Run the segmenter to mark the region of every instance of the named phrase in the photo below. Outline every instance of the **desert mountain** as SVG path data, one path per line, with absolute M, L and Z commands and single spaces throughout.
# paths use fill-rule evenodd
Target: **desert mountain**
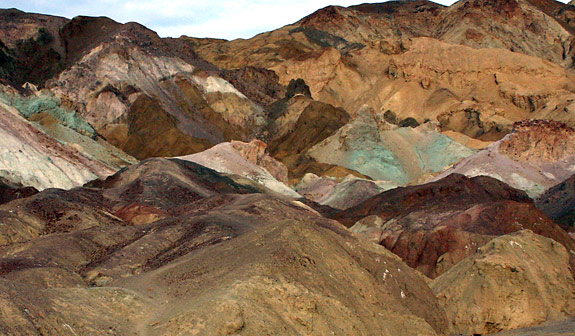
M 152 156 L 175 156 L 203 150 L 216 143 L 232 139 L 252 138 L 263 124 L 262 108 L 253 102 L 218 75 L 217 68 L 197 57 L 183 40 L 161 39 L 155 33 L 136 23 L 120 24 L 106 18 L 77 17 L 71 20 L 28 14 L 13 10 L 2 12 L 8 56 L 15 68 L 34 65 L 33 57 L 42 58 L 45 77 L 27 73 L 26 69 L 16 71 L 19 76 L 5 76 L 16 85 L 27 81 L 50 89 L 55 95 L 73 108 L 112 144 L 140 159 Z M 38 53 L 31 55 L 24 54 L 28 48 L 42 49 L 54 56 L 52 62 Z M 226 72 L 231 81 L 248 75 L 244 73 Z
M 462 0 L 448 7 L 423 0 L 405 0 L 345 7 L 327 6 L 290 25 L 246 39 L 163 38 L 136 22 L 122 24 L 104 17 L 65 18 L 0 9 L 0 335 L 43 335 L 441 335 L 504 332 L 548 335 L 571 327 L 575 313 L 575 241 L 567 231 L 572 230 L 575 162 L 575 83 L 574 61 L 575 6 L 550 0 Z
M 575 127 L 571 103 L 575 99 L 574 74 L 570 71 L 572 31 L 568 18 L 571 7 L 552 1 L 507 0 L 503 1 L 461 1 L 449 7 L 419 0 L 366 4 L 347 8 L 335 6 L 326 7 L 291 25 L 244 40 L 195 39 L 186 37 L 162 39 L 148 29 L 135 23 L 121 24 L 106 18 L 79 17 L 68 19 L 10 10 L 2 10 L 3 74 L 5 80 L 17 86 L 29 82 L 51 91 L 54 96 L 88 122 L 103 139 L 138 159 L 154 156 L 182 156 L 202 151 L 216 144 L 233 140 L 250 141 L 256 137 L 268 143 L 270 153 L 288 167 L 290 178 L 300 179 L 306 173 L 342 177 L 349 174 L 381 180 L 401 185 L 422 182 L 463 158 L 473 154 L 467 137 L 488 141 L 498 140 L 513 130 L 513 123 L 524 119 L 541 118 L 561 121 Z M 427 147 L 416 146 L 398 154 L 397 146 L 406 143 L 432 143 Z M 383 134 L 365 142 L 357 134 L 370 130 Z M 430 121 L 437 126 L 411 131 L 400 126 L 416 126 Z M 337 148 L 338 141 L 345 141 L 343 148 Z M 451 153 L 437 158 L 436 152 Z
M 250 65 L 272 69 L 278 74 L 280 83 L 285 85 L 294 78 L 303 78 L 310 87 L 312 96 L 316 99 L 342 108 L 353 114 L 366 103 L 380 114 L 390 111 L 400 119 L 415 118 L 420 124 L 428 119 L 439 122 L 444 130 L 452 130 L 488 140 L 498 139 L 511 130 L 512 123 L 527 118 L 549 118 L 573 124 L 570 102 L 573 96 L 569 51 L 572 38 L 570 31 L 553 16 L 546 14 L 548 6 L 522 1 L 471 1 L 461 1 L 448 8 L 421 1 L 399 1 L 351 7 L 327 7 L 292 25 L 245 40 L 191 40 L 198 55 L 223 68 L 231 69 Z M 550 1 L 558 10 L 568 6 Z

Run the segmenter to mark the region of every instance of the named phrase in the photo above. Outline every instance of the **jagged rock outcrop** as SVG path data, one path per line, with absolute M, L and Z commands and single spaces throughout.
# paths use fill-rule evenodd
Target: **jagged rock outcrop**
M 238 151 L 242 157 L 255 164 L 267 170 L 274 178 L 283 183 L 288 183 L 288 170 L 282 163 L 276 160 L 267 153 L 267 144 L 259 140 L 252 140 L 251 142 L 247 143 L 239 141 L 232 141 L 231 143 L 232 147 Z
M 453 173 L 464 174 L 468 176 L 490 176 L 506 183 L 515 188 L 524 190 L 532 197 L 537 197 L 547 189 L 563 181 L 575 173 L 575 149 L 571 144 L 575 139 L 575 131 L 570 127 L 562 123 L 546 120 L 528 120 L 514 124 L 514 131 L 503 139 L 492 144 L 478 153 L 463 160 L 452 168 L 439 175 L 436 180 Z
M 434 279 L 496 236 L 503 235 L 528 228 L 538 234 L 554 239 L 565 246 L 570 256 L 571 265 L 575 265 L 575 241 L 560 227 L 538 209 L 524 192 L 510 187 L 495 179 L 484 176 L 470 178 L 457 174 L 452 174 L 438 181 L 417 186 L 393 189 L 373 197 L 352 208 L 337 213 L 333 217 L 361 235 L 384 246 L 402 258 L 407 264 Z
M 575 314 L 575 282 L 569 268 L 569 256 L 564 246 L 550 239 L 535 234 L 529 230 L 525 230 L 496 238 L 431 282 L 432 289 L 446 309 L 452 332 L 463 334 L 483 334 L 536 325 L 546 321 L 562 319 Z
M 358 240 L 336 222 L 324 218 L 294 202 L 268 196 L 247 185 L 242 185 L 210 169 L 182 160 L 148 159 L 88 188 L 78 188 L 68 191 L 50 190 L 0 206 L 3 223 L 12 223 L 0 227 L 4 242 L 0 248 L 0 284 L 2 296 L 0 306 L 13 318 L 0 320 L 0 331 L 9 334 L 60 334 L 68 332 L 96 334 L 140 332 L 155 335 L 173 335 L 185 331 L 208 335 L 241 333 L 252 334 L 323 334 L 333 331 L 337 334 L 433 335 L 446 333 L 446 315 L 422 277 L 385 249 Z M 134 216 L 120 217 L 127 213 L 124 209 L 137 207 L 143 215 L 153 209 L 163 215 L 138 222 Z M 11 231 L 18 227 L 30 230 Z

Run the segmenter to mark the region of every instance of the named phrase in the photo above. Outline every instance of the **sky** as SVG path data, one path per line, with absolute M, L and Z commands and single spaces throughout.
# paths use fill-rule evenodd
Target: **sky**
M 0 0 L 0 8 L 16 8 L 28 12 L 56 15 L 71 18 L 78 15 L 97 16 L 106 16 L 122 23 L 133 21 L 137 22 L 155 31 L 162 37 L 178 37 L 182 35 L 231 39 L 240 38 L 249 38 L 259 33 L 272 30 L 297 21 L 316 10 L 329 5 L 349 6 L 366 2 L 379 2 L 383 0 L 364 1 L 344 0 L 238 0 L 234 1 L 222 0 L 87 0 Z M 436 2 L 446 5 L 453 4 L 454 0 L 441 0 Z

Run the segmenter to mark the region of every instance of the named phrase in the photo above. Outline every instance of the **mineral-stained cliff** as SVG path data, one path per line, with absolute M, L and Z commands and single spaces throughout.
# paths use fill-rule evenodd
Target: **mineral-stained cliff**
M 1 87 L 0 92 L 0 135 L 2 142 L 0 161 L 0 176 L 13 183 L 40 189 L 51 188 L 73 188 L 94 179 L 107 177 L 123 167 L 136 162 L 135 159 L 114 147 L 98 136 L 87 122 L 72 111 L 63 108 L 58 100 L 49 94 L 38 92 L 24 96 L 7 87 Z

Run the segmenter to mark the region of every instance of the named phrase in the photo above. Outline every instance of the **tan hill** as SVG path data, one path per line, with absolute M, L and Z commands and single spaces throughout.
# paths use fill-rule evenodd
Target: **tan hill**
M 569 269 L 567 252 L 562 245 L 550 239 L 535 234 L 528 229 L 494 239 L 479 249 L 477 253 L 463 260 L 444 274 L 432 281 L 431 286 L 446 309 L 453 332 L 465 334 L 485 334 L 505 330 L 536 325 L 545 321 L 562 319 L 575 313 L 575 282 Z
M 549 13 L 557 13 L 568 6 L 552 1 L 533 2 L 512 0 L 498 1 L 471 1 L 463 1 L 446 8 L 425 1 L 396 1 L 379 4 L 368 4 L 346 8 L 334 6 L 327 7 L 291 25 L 246 40 L 240 39 L 234 41 L 185 39 L 195 45 L 194 51 L 219 67 L 232 69 L 250 65 L 272 69 L 278 74 L 280 83 L 286 85 L 294 78 L 303 78 L 310 87 L 313 98 L 353 113 L 366 103 L 382 115 L 389 110 L 402 119 L 412 117 L 421 123 L 428 119 L 440 122 L 442 129 L 454 131 L 485 140 L 497 140 L 510 131 L 512 123 L 527 118 L 545 118 L 563 121 L 573 126 L 573 74 L 559 65 L 570 66 L 572 38 L 569 27 Z

